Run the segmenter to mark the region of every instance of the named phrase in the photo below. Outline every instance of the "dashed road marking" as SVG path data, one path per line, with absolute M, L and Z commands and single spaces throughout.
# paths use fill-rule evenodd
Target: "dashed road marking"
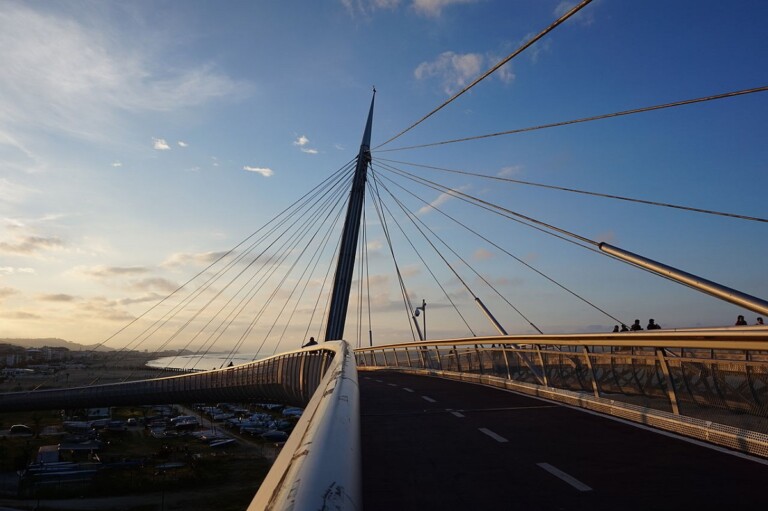
M 422 398 L 423 399 L 431 403 L 435 403 L 437 401 L 427 396 L 421 396 Z
M 397 384 L 393 383 L 389 383 L 386 385 L 390 386 L 395 387 L 399 386 Z
M 592 488 L 570 475 L 547 463 L 537 463 L 537 467 L 538 466 L 567 483 L 578 490 L 583 492 L 588 491 L 592 491 Z
M 463 418 L 466 416 L 460 412 L 456 411 L 449 410 L 449 412 L 453 415 L 458 418 Z
M 495 440 L 500 443 L 507 443 L 508 441 L 507 439 L 490 430 L 486 428 L 478 428 L 481 432 L 487 435 Z
M 404 387 L 403 390 L 407 392 L 413 393 L 415 391 L 409 388 L 405 387 Z

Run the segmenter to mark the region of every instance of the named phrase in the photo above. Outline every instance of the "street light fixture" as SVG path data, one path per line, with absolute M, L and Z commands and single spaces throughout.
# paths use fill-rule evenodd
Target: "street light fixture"
M 426 304 L 425 300 L 422 300 L 422 304 L 420 307 L 416 307 L 414 311 L 414 317 L 414 321 L 416 325 L 416 328 L 422 341 L 426 340 Z M 418 321 L 415 318 L 419 316 L 423 312 L 423 320 L 422 318 L 423 326 L 423 334 L 421 329 L 419 329 Z

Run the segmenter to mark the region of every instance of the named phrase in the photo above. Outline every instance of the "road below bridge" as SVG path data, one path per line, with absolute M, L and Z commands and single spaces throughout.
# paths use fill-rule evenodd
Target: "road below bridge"
M 604 417 L 498 389 L 442 379 L 383 371 L 360 371 L 360 380 L 364 510 L 452 510 L 485 509 L 589 510 L 765 508 L 765 485 L 768 480 L 768 463 L 709 448 Z

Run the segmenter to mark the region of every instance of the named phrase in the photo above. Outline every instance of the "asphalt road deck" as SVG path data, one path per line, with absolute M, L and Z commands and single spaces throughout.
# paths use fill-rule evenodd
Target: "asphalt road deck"
M 482 509 L 595 510 L 766 509 L 768 498 L 768 462 L 759 462 L 701 446 L 607 418 L 498 389 L 443 379 L 380 371 L 360 372 L 364 510 L 478 510 Z

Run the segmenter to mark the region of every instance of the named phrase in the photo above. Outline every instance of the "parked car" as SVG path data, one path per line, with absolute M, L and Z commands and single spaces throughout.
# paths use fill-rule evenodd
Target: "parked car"
M 18 424 L 16 425 L 12 425 L 9 431 L 10 435 L 32 435 L 33 431 L 30 427 L 25 425 Z

